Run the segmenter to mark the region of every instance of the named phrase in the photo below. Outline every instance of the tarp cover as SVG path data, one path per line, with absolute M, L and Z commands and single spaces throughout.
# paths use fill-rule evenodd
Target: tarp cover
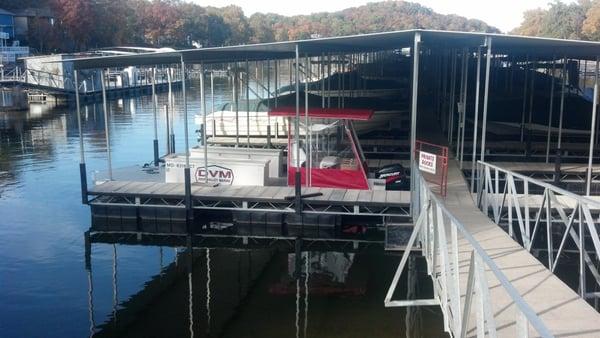
M 354 170 L 334 169 L 325 169 L 311 168 L 311 186 L 314 187 L 335 188 L 369 190 L 368 181 L 364 173 L 359 169 Z M 295 182 L 294 182 L 296 170 L 295 166 L 288 168 L 288 186 L 294 186 Z M 306 187 L 306 168 L 302 167 L 300 171 L 301 175 L 301 185 Z

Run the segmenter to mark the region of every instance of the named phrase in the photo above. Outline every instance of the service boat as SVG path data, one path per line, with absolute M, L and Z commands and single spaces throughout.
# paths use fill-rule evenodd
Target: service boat
M 284 177 L 282 167 L 284 158 L 282 149 L 265 149 L 242 147 L 229 147 L 212 145 L 195 147 L 190 150 L 190 168 L 191 182 L 218 185 L 278 186 L 287 184 L 293 186 L 296 173 L 300 173 L 302 187 L 307 187 L 373 190 L 397 189 L 405 185 L 406 177 L 404 169 L 398 164 L 381 168 L 376 176 L 369 178 L 367 164 L 354 127 L 354 121 L 370 121 L 375 111 L 366 109 L 336 108 L 300 108 L 301 114 L 298 126 L 299 135 L 295 136 L 296 107 L 288 107 L 273 108 L 267 115 L 272 119 L 280 121 L 287 127 L 285 134 L 287 138 L 287 172 Z M 184 183 L 185 154 L 171 154 L 164 158 L 167 183 Z

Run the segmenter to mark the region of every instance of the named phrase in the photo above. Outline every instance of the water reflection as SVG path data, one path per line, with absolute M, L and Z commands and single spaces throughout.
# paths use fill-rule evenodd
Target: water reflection
M 0 110 L 22 110 L 27 109 L 27 95 L 23 91 L 16 89 L 12 89 L 0 88 Z
M 205 248 L 193 245 L 190 238 L 186 247 L 178 247 L 171 263 L 163 267 L 163 247 L 159 247 L 158 272 L 147 281 L 141 289 L 119 303 L 119 282 L 117 248 L 126 246 L 112 243 L 114 258 L 112 262 L 98 262 L 93 265 L 107 263 L 113 267 L 112 290 L 112 310 L 105 321 L 97 326 L 94 320 L 94 294 L 90 300 L 90 337 L 152 337 L 175 336 L 206 337 L 364 337 L 368 336 L 391 337 L 405 334 L 409 337 L 430 337 L 443 336 L 440 311 L 429 312 L 413 309 L 385 309 L 382 300 L 398 257 L 379 250 L 364 252 L 305 251 L 289 252 L 271 247 L 256 249 Z M 414 258 L 411 262 L 413 286 L 421 282 L 426 275 L 422 270 L 419 275 Z M 115 237 L 97 237 L 94 245 L 105 245 L 98 242 L 115 242 Z M 411 297 L 425 297 L 418 288 L 413 288 Z M 149 244 L 150 238 L 143 238 L 139 244 Z M 427 328 L 422 329 L 421 320 L 428 322 Z

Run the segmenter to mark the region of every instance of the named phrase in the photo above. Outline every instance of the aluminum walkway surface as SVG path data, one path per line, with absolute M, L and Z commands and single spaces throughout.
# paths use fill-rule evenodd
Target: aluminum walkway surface
M 450 159 L 448 171 L 448 187 L 445 206 L 465 227 L 506 276 L 518 292 L 556 337 L 600 337 L 600 314 L 583 300 L 540 262 L 516 242 L 505 232 L 477 208 L 468 190 L 468 186 L 456 161 Z M 487 270 L 486 274 L 489 284 L 490 299 L 499 337 L 514 337 L 516 320 L 514 303 L 501 286 L 491 271 Z M 459 252 L 461 304 L 464 302 L 467 285 L 467 276 L 471 247 L 465 239 L 459 239 Z M 474 328 L 475 316 L 473 311 L 467 336 L 472 337 L 477 335 Z M 539 336 L 531 326 L 529 332 L 531 337 Z

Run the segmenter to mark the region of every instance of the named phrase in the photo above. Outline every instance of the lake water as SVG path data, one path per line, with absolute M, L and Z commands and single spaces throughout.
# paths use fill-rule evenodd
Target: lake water
M 79 145 L 76 116 L 73 108 L 36 105 L 25 111 L 0 111 L 0 337 L 65 337 L 100 336 L 171 337 L 185 336 L 266 337 L 353 337 L 444 336 L 440 309 L 432 307 L 409 311 L 383 308 L 383 298 L 400 257 L 380 251 L 356 254 L 324 252 L 303 253 L 301 264 L 308 264 L 297 279 L 293 278 L 296 257 L 293 253 L 269 250 L 196 249 L 191 253 L 182 248 L 117 244 L 92 244 L 91 271 L 84 264 L 84 233 L 90 226 L 90 209 L 81 203 L 79 179 Z M 146 163 L 152 161 L 153 115 L 150 96 L 109 101 L 109 130 L 114 168 Z M 103 116 L 100 103 L 82 107 L 84 139 L 88 172 L 106 170 L 107 162 Z M 191 83 L 188 93 L 190 143 L 195 144 L 193 117 L 199 110 L 199 91 L 197 83 Z M 183 117 L 180 92 L 175 92 L 175 130 L 177 151 L 183 149 Z M 430 286 L 421 262 L 417 264 L 419 297 L 430 297 Z M 227 81 L 216 81 L 216 105 L 229 101 L 231 95 Z M 161 154 L 165 149 L 165 118 L 161 109 L 158 123 Z M 167 94 L 159 94 L 159 106 L 166 104 Z M 398 290 L 399 298 L 406 294 L 405 290 Z

